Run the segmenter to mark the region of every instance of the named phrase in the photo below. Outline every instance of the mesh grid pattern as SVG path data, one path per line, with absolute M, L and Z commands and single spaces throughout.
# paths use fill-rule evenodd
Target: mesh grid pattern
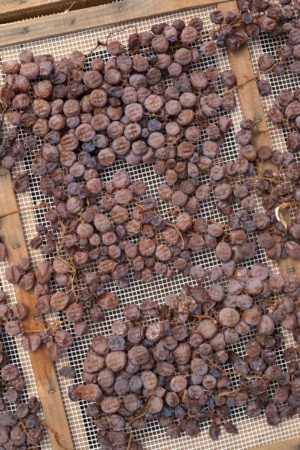
M 150 422 L 145 430 L 133 431 L 133 438 L 137 438 L 147 449 L 158 450 L 184 448 L 191 450 L 200 447 L 206 450 L 216 450 L 221 447 L 226 450 L 232 448 L 241 450 L 260 445 L 281 441 L 299 436 L 299 421 L 297 417 L 284 422 L 276 428 L 269 427 L 264 416 L 251 420 L 245 416 L 245 407 L 236 407 L 232 409 L 232 419 L 239 427 L 239 435 L 229 435 L 223 431 L 220 440 L 215 443 L 210 440 L 207 430 L 208 422 L 201 425 L 203 432 L 196 438 L 192 439 L 184 434 L 177 440 L 170 440 L 156 422 Z M 57 370 L 65 365 L 71 364 L 75 368 L 77 375 L 74 383 L 80 383 L 83 361 L 91 339 L 96 334 L 110 334 L 110 323 L 121 318 L 124 305 L 134 302 L 141 303 L 146 297 L 161 302 L 169 292 L 180 293 L 182 285 L 186 283 L 194 284 L 190 278 L 185 278 L 177 272 L 172 282 L 158 275 L 155 279 L 155 283 L 147 284 L 140 281 L 134 281 L 130 272 L 130 287 L 124 290 L 117 288 L 114 283 L 106 283 L 105 288 L 118 294 L 121 300 L 120 308 L 108 313 L 104 322 L 99 324 L 90 323 L 90 333 L 84 337 L 76 337 L 70 326 L 70 330 L 74 336 L 74 346 L 63 353 L 63 358 L 56 366 Z M 72 50 L 77 49 L 88 54 L 98 40 L 105 40 L 109 33 L 115 32 L 114 38 L 126 42 L 129 33 L 149 30 L 152 24 L 164 21 L 169 22 L 180 17 L 187 22 L 194 17 L 201 16 L 204 22 L 204 31 L 210 29 L 209 15 L 216 7 L 211 7 L 164 15 L 157 18 L 124 24 L 121 29 L 117 26 L 99 28 L 29 43 L 25 45 L 36 54 L 50 53 L 59 58 L 69 54 Z M 67 388 L 72 382 L 58 376 L 75 450 L 98 449 L 97 432 L 84 412 L 85 402 L 73 403 L 68 399 Z M 30 192 L 17 195 L 17 202 L 21 212 L 21 218 L 27 244 L 34 235 L 36 223 L 44 223 L 43 218 L 46 209 L 24 210 L 31 205 L 38 205 L 41 200 L 46 200 L 39 190 L 39 178 L 32 175 Z M 101 174 L 103 181 L 110 181 L 116 169 L 125 168 L 133 181 L 141 179 L 148 183 L 147 195 L 156 195 L 157 186 L 165 180 L 156 176 L 152 166 L 142 165 L 132 167 L 119 160 L 112 168 L 105 169 Z M 230 116 L 233 122 L 232 128 L 221 147 L 219 156 L 224 163 L 238 157 L 238 149 L 234 140 L 234 135 L 239 129 L 239 122 L 242 118 L 241 108 L 237 103 L 237 107 Z M 17 339 L 10 352 L 12 361 L 22 367 L 30 395 L 37 394 L 37 391 L 28 355 L 22 350 Z M 230 68 L 226 50 L 219 49 L 216 56 L 203 59 L 193 67 L 203 70 L 210 65 L 215 65 L 222 71 Z M 212 196 L 201 204 L 199 216 L 210 218 L 218 222 L 225 222 L 225 217 L 218 213 Z M 212 249 L 193 255 L 193 264 L 200 264 L 205 270 L 219 264 Z M 0 49 L 1 60 L 16 59 L 23 45 L 16 45 Z M 264 250 L 259 249 L 254 260 L 247 261 L 247 266 L 251 267 L 254 262 L 268 263 L 271 271 L 278 272 L 278 266 L 268 261 Z M 30 154 L 13 170 L 13 175 L 29 171 L 34 156 Z M 8 292 L 11 301 L 16 301 L 13 287 L 6 282 L 4 277 L 5 263 L 0 265 L 0 275 L 3 288 Z M 249 335 L 230 347 L 240 356 L 244 356 L 244 344 L 249 339 Z M 43 258 L 41 252 L 28 250 L 34 268 Z M 166 211 L 171 207 L 162 201 L 159 206 L 159 211 L 162 216 L 170 218 Z M 257 43 L 250 48 L 253 62 L 261 50 Z M 285 149 L 284 136 L 276 137 L 276 145 L 278 149 Z M 50 440 L 46 438 L 41 446 L 43 450 L 51 450 Z M 101 49 L 93 54 L 107 60 L 107 52 Z M 287 346 L 292 345 L 292 338 L 285 332 Z M 278 364 L 285 369 L 285 363 L 278 353 Z M 204 173 L 200 178 L 201 184 L 205 184 L 208 178 Z M 259 199 L 256 199 L 256 211 L 262 210 Z M 7 346 L 15 341 L 11 338 L 7 338 Z M 52 315 L 49 320 L 56 320 L 56 316 Z M 239 380 L 233 380 L 233 387 Z M 208 286 L 210 282 L 205 282 L 203 286 Z M 271 386 L 270 395 L 275 390 Z M 233 368 L 228 365 L 228 371 Z M 90 269 L 95 269 L 91 264 Z

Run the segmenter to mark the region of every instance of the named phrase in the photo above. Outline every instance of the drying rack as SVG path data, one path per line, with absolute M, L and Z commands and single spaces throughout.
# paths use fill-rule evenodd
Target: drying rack
M 15 59 L 22 48 L 28 47 L 35 53 L 51 53 L 60 58 L 76 48 L 88 54 L 99 38 L 103 38 L 113 31 L 124 44 L 131 30 L 149 30 L 153 23 L 181 18 L 186 21 L 200 15 L 204 22 L 204 30 L 212 27 L 208 15 L 216 8 L 224 12 L 236 10 L 235 1 L 220 0 L 216 2 L 208 0 L 126 0 L 105 4 L 100 0 L 43 0 L 41 6 L 41 0 L 8 0 L 0 7 L 0 56 L 2 60 Z M 57 369 L 68 363 L 75 364 L 79 370 L 90 341 L 94 333 L 108 333 L 111 322 L 122 317 L 121 309 L 108 313 L 106 323 L 93 325 L 87 337 L 77 339 L 73 348 L 67 351 L 62 361 L 55 365 L 46 358 L 44 347 L 29 355 L 20 347 L 20 338 L 3 338 L 5 346 L 9 347 L 12 361 L 21 367 L 27 383 L 27 395 L 39 395 L 48 432 L 41 446 L 42 450 L 92 450 L 100 447 L 95 438 L 96 432 L 85 415 L 83 404 L 70 402 L 67 395 L 68 381 L 60 379 Z M 257 60 L 261 53 L 274 50 L 274 43 L 265 35 L 235 52 L 220 48 L 214 61 L 205 57 L 195 68 L 216 64 L 221 70 L 232 68 L 236 75 L 238 85 L 243 85 L 237 92 L 238 102 L 236 110 L 232 113 L 233 131 L 221 148 L 225 161 L 232 159 L 238 154 L 233 134 L 239 129 L 238 123 L 242 118 L 254 120 L 260 133 L 255 134 L 254 146 L 267 145 L 284 151 L 286 136 L 282 130 L 265 131 L 270 127 L 265 114 L 274 99 L 277 89 L 284 87 L 297 88 L 297 75 L 289 74 L 280 78 L 280 84 L 275 77 L 266 75 L 273 87 L 273 96 L 261 100 L 256 84 Z M 133 433 L 144 445 L 146 449 L 157 450 L 177 449 L 226 450 L 244 450 L 252 448 L 261 448 L 265 450 L 297 450 L 300 445 L 300 425 L 298 416 L 284 422 L 278 427 L 267 427 L 265 417 L 247 419 L 242 408 L 234 408 L 233 419 L 241 431 L 237 437 L 223 433 L 219 441 L 211 442 L 206 428 L 197 438 L 190 438 L 185 435 L 174 441 L 166 437 L 163 430 L 154 424 L 150 424 L 147 428 Z M 10 173 L 0 166 L 0 230 L 8 252 L 8 264 L 16 264 L 20 258 L 29 256 L 34 267 L 43 259 L 39 252 L 30 250 L 28 244 L 34 233 L 34 225 L 43 218 L 44 208 L 29 208 L 37 205 L 43 198 L 38 189 L 38 179 L 28 193 L 15 195 L 12 188 Z M 170 291 L 180 292 L 180 285 L 190 281 L 177 274 L 173 282 L 160 279 L 152 286 L 141 286 L 136 281 L 127 293 L 120 290 L 122 305 L 143 299 L 145 295 L 159 301 Z M 33 308 L 35 301 L 33 293 L 21 291 L 16 285 L 12 286 L 7 283 L 4 276 L 6 264 L 0 262 L 0 284 L 8 293 L 10 302 L 19 301 L 30 306 L 30 313 L 23 325 L 34 332 L 44 326 L 43 318 L 36 317 Z M 259 251 L 255 261 L 267 263 L 273 273 L 295 274 L 300 278 L 300 266 L 289 258 L 276 264 L 269 261 L 263 251 Z M 136 166 L 128 169 L 133 179 L 143 179 L 148 182 L 154 194 L 157 186 L 153 169 Z M 206 268 L 218 263 L 211 254 L 200 254 L 195 259 Z M 32 159 L 17 164 L 13 175 L 29 170 Z M 104 176 L 105 181 L 111 179 L 113 171 L 126 165 L 118 162 L 114 168 L 109 168 Z M 201 216 L 211 214 L 211 203 L 201 205 Z M 106 50 L 95 51 L 95 56 L 108 57 Z M 242 352 L 243 343 L 239 342 L 234 349 L 238 352 Z M 287 345 L 293 343 L 290 334 L 286 334 Z M 257 198 L 256 210 L 263 210 Z M 0 70 L 0 83 L 4 79 Z M 284 360 L 277 361 L 284 367 Z M 221 220 L 216 211 L 216 219 Z M 111 290 L 116 290 L 112 284 Z

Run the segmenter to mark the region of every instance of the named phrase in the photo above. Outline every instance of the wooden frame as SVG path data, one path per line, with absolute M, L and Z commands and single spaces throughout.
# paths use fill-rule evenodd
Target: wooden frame
M 295 438 L 297 439 L 292 439 L 272 444 L 265 445 L 261 447 L 259 447 L 248 449 L 251 450 L 299 450 L 300 446 L 300 438 Z
M 30 353 L 31 362 L 40 399 L 43 408 L 45 419 L 45 423 L 49 430 L 49 434 L 53 450 L 60 450 L 63 448 L 67 450 L 73 450 L 73 445 L 69 428 L 53 363 L 47 358 L 44 345 L 35 352 Z M 16 264 L 20 258 L 28 257 L 28 254 L 19 214 L 15 213 L 1 218 L 0 224 L 3 240 L 8 251 L 8 261 L 10 265 Z M 0 171 L 0 215 L 3 216 L 9 212 L 18 210 L 17 204 L 13 190 L 9 172 L 1 166 Z M 36 320 L 34 313 L 35 296 L 33 291 L 23 291 L 15 284 L 16 297 L 18 302 L 24 303 L 29 308 L 29 315 L 23 322 L 23 326 L 30 331 L 39 330 L 44 328 L 44 324 L 42 319 Z
M 113 0 L 6 0 L 2 2 L 0 12 L 0 24 L 39 16 L 57 13 L 63 13 L 69 10 L 75 10 L 88 7 L 100 5 L 105 3 L 109 3 Z
M 7 23 L 0 25 L 1 46 L 7 46 L 51 37 L 114 24 L 128 21 L 141 19 L 172 12 L 213 5 L 224 12 L 236 9 L 235 1 L 221 0 L 215 2 L 208 0 L 125 0 L 117 3 L 101 4 L 104 0 L 77 0 L 68 13 L 61 12 L 53 16 L 31 18 L 22 22 Z M 50 437 L 53 450 L 74 449 L 70 432 L 55 371 L 53 364 L 46 357 L 45 352 L 42 348 L 31 355 L 31 361 Z M 244 83 L 243 87 L 239 89 L 238 93 L 244 117 L 259 122 L 258 129 L 264 132 L 256 134 L 255 145 L 271 145 L 270 134 L 266 133 L 267 123 L 260 97 L 255 80 L 248 48 L 244 47 L 236 52 L 229 51 L 230 64 L 236 75 L 238 84 Z M 39 6 L 41 0 L 8 0 L 7 0 L 0 12 L 0 22 L 24 18 L 31 14 L 51 13 L 67 9 L 72 5 L 72 0 L 43 0 L 43 7 Z M 9 264 L 15 264 L 19 258 L 28 256 L 19 213 L 14 214 L 0 219 L 0 227 L 8 252 Z M 0 217 L 6 213 L 17 208 L 16 200 L 12 189 L 10 176 L 8 171 L 0 167 Z M 255 449 L 268 450 L 299 450 L 300 437 L 279 443 L 265 445 Z M 280 262 L 280 269 L 283 275 L 294 273 L 300 278 L 300 264 L 288 258 Z M 17 300 L 21 301 L 31 307 L 34 303 L 33 293 L 21 291 L 16 287 Z M 41 327 L 41 320 L 35 321 L 32 311 L 24 325 L 33 330 Z M 91 6 L 83 10 L 77 9 L 84 6 Z
M 212 0 L 126 0 L 107 4 L 96 7 L 87 8 L 83 10 L 71 11 L 64 13 L 48 16 L 46 21 L 44 17 L 34 18 L 21 22 L 0 25 L 0 47 L 10 45 L 27 42 L 94 28 L 120 23 L 131 20 L 135 20 L 152 17 L 157 15 L 189 9 L 197 7 L 203 7 L 225 2 L 229 0 L 219 0 L 217 3 Z

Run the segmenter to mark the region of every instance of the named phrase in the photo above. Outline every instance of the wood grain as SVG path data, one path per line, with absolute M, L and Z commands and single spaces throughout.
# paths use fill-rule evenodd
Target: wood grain
M 49 430 L 49 434 L 53 450 L 74 450 L 70 432 L 53 363 L 47 357 L 45 353 L 45 346 L 42 346 L 37 352 L 29 353 L 37 387 L 45 418 L 45 422 Z M 22 229 L 22 225 L 19 214 L 15 214 L 0 218 L 0 228 L 3 240 L 8 252 L 8 262 L 10 265 L 17 264 L 19 258 L 28 257 L 28 254 Z M 11 182 L 9 171 L 0 166 L 0 216 L 18 209 Z M 44 326 L 42 319 L 36 320 L 34 312 L 35 296 L 33 291 L 23 291 L 14 284 L 16 294 L 17 302 L 21 302 L 27 305 L 29 310 L 29 315 L 23 323 L 23 326 L 26 331 L 42 330 Z
M 75 0 L 77 1 L 69 0 L 4 0 L 1 2 L 0 15 L 0 23 L 6 23 L 18 20 L 26 19 L 38 16 L 39 15 L 45 15 L 55 13 L 61 13 L 70 8 L 70 10 L 76 10 L 82 8 L 94 6 L 106 3 L 110 3 L 111 0 Z
M 256 148 L 264 145 L 272 147 L 270 136 L 267 130 L 267 123 L 264 111 L 253 70 L 249 51 L 247 46 L 244 46 L 236 51 L 228 51 L 228 54 L 231 67 L 235 74 L 237 79 L 237 85 L 243 85 L 237 91 L 244 119 L 250 119 L 257 123 L 256 128 L 258 132 L 253 135 L 253 142 Z M 300 282 L 300 261 L 296 261 L 289 257 L 278 261 L 280 269 L 283 276 L 290 275 L 296 275 Z M 217 8 L 225 13 L 228 11 L 233 11 L 238 12 L 235 1 L 231 1 L 226 3 L 218 4 Z M 277 172 L 277 167 L 269 161 L 263 163 L 259 169 L 260 174 L 267 168 Z M 283 214 L 288 224 L 290 220 L 286 209 Z M 281 240 L 281 236 L 274 236 L 274 239 Z
M 0 46 L 6 46 L 65 34 L 117 23 L 151 17 L 167 13 L 190 9 L 196 7 L 202 7 L 216 4 L 211 0 L 170 0 L 125 0 L 121 2 L 108 4 L 75 11 L 72 10 L 67 13 L 63 13 L 50 16 L 33 18 L 25 21 L 0 25 L 0 31 L 1 39 Z M 225 2 L 228 0 L 219 0 L 219 2 Z
M 300 439 L 298 438 L 294 438 L 296 439 L 292 439 L 284 441 L 266 445 L 259 447 L 251 447 L 247 450 L 300 450 Z

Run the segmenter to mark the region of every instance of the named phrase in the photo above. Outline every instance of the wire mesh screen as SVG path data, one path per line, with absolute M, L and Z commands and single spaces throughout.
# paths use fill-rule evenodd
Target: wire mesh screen
M 202 433 L 196 438 L 191 438 L 184 434 L 178 440 L 172 440 L 166 436 L 164 430 L 154 421 L 149 422 L 146 429 L 133 431 L 133 436 L 148 449 L 158 450 L 174 448 L 217 450 L 220 446 L 224 449 L 246 449 L 264 444 L 286 440 L 300 435 L 298 417 L 285 421 L 276 427 L 269 427 L 264 416 L 253 419 L 246 418 L 245 407 L 231 407 L 231 418 L 239 427 L 239 434 L 235 436 L 223 432 L 218 442 L 211 442 L 208 433 L 209 420 L 202 424 Z M 98 40 L 105 41 L 108 35 L 114 33 L 114 38 L 126 43 L 129 34 L 133 32 L 148 31 L 153 24 L 164 21 L 169 23 L 178 18 L 187 22 L 193 18 L 201 16 L 204 23 L 204 34 L 212 27 L 208 15 L 216 8 L 212 6 L 208 8 L 196 9 L 125 24 L 120 27 L 116 26 L 99 28 L 33 42 L 23 45 L 4 47 L 0 50 L 1 60 L 17 59 L 20 51 L 24 48 L 28 48 L 35 54 L 51 54 L 56 58 L 61 58 L 76 49 L 88 54 Z M 148 297 L 161 304 L 168 293 L 180 293 L 183 285 L 197 283 L 177 272 L 171 281 L 160 276 L 156 277 L 154 283 L 146 284 L 141 281 L 135 281 L 131 272 L 129 288 L 120 289 L 112 282 L 105 285 L 106 289 L 116 293 L 120 298 L 120 307 L 106 314 L 105 322 L 95 324 L 88 321 L 90 329 L 89 334 L 83 337 L 76 336 L 71 325 L 63 324 L 74 336 L 74 346 L 64 352 L 63 359 L 56 364 L 57 371 L 60 367 L 71 364 L 76 371 L 75 383 L 80 383 L 84 359 L 92 337 L 96 334 L 110 334 L 110 325 L 116 320 L 123 318 L 122 310 L 125 305 L 134 302 L 139 304 Z M 67 390 L 72 381 L 61 378 L 58 374 L 61 390 L 75 450 L 99 448 L 96 428 L 85 414 L 85 402 L 74 403 L 69 400 Z M 35 228 L 36 223 L 44 223 L 45 208 L 27 209 L 32 205 L 36 206 L 44 200 L 51 204 L 39 191 L 39 177 L 31 174 L 31 186 L 29 192 L 16 195 L 27 245 L 36 233 Z M 156 175 L 152 165 L 129 166 L 125 161 L 117 161 L 113 167 L 109 167 L 101 172 L 101 177 L 104 182 L 111 181 L 115 170 L 125 168 L 133 181 L 142 180 L 148 184 L 147 195 L 157 195 L 157 187 L 165 180 Z M 11 360 L 21 368 L 27 383 L 28 395 L 38 394 L 28 355 L 22 349 L 18 339 L 3 338 L 10 349 Z M 238 157 L 238 148 L 233 137 L 239 129 L 239 123 L 242 118 L 241 109 L 237 98 L 237 107 L 230 115 L 233 125 L 220 147 L 219 157 L 224 163 Z M 193 68 L 203 70 L 212 64 L 222 71 L 231 68 L 226 50 L 220 49 L 214 57 L 204 57 L 198 64 L 193 64 Z M 217 211 L 213 195 L 201 204 L 198 215 L 219 222 L 225 222 L 225 217 Z M 208 249 L 192 255 L 194 264 L 199 264 L 206 270 L 219 264 L 214 251 Z M 259 248 L 255 258 L 244 263 L 250 268 L 255 261 L 268 264 L 272 273 L 279 272 L 278 267 L 267 258 L 264 250 Z M 35 156 L 29 153 L 13 170 L 13 176 L 20 173 L 28 172 Z M 250 45 L 254 68 L 263 46 L 270 45 L 264 35 L 259 42 Z M 4 276 L 5 264 L 0 264 L 0 276 L 3 289 L 8 292 L 10 301 L 16 301 L 13 286 L 7 283 Z M 281 131 L 272 132 L 273 145 L 280 150 L 285 150 L 285 139 Z M 251 336 L 247 335 L 236 344 L 229 347 L 240 356 L 245 356 L 244 345 Z M 27 248 L 34 268 L 43 258 L 42 254 L 37 250 Z M 170 219 L 168 212 L 170 205 L 161 201 L 158 212 L 164 217 Z M 100 48 L 92 55 L 107 60 L 108 56 L 106 50 Z M 42 444 L 42 449 L 47 450 L 51 449 L 50 440 L 46 437 Z M 294 87 L 298 81 L 291 76 L 286 78 L 286 83 Z M 276 363 L 284 369 L 285 363 L 279 351 Z M 209 178 L 204 173 L 199 176 L 200 184 L 206 184 Z M 285 332 L 287 346 L 292 345 L 292 337 Z M 259 199 L 256 199 L 256 211 L 262 210 Z M 268 393 L 272 396 L 275 384 L 271 385 Z M 58 318 L 53 315 L 46 320 L 54 321 Z M 238 387 L 238 376 L 232 383 Z M 97 269 L 91 264 L 87 270 Z M 264 107 L 273 99 L 264 101 Z M 206 281 L 203 286 L 208 287 L 210 282 Z M 233 370 L 229 364 L 224 369 Z M 52 288 L 57 290 L 57 286 L 53 284 Z M 232 205 L 236 210 L 239 205 Z M 221 84 L 218 91 L 222 92 Z M 89 57 L 87 69 L 91 60 Z M 249 238 L 255 239 L 255 234 Z

